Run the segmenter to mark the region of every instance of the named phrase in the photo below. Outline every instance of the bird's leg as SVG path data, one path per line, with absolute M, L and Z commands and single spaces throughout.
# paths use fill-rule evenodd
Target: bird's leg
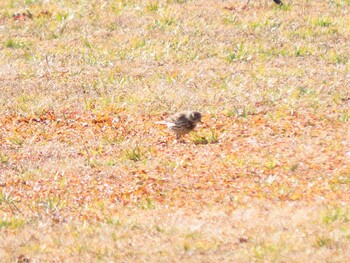
M 181 135 L 177 134 L 176 137 L 176 141 L 180 143 L 184 143 L 184 141 Z

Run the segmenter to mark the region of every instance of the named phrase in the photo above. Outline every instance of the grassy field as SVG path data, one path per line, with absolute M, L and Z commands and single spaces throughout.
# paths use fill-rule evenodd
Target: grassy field
M 285 6 L 279 7 L 270 1 L 225 1 L 203 0 L 111 0 L 73 1 L 5 0 L 0 2 L 0 256 L 1 262 L 94 262 L 98 261 L 149 262 L 343 262 L 350 260 L 350 8 L 350 0 L 285 1 Z M 204 122 L 180 144 L 166 128 L 154 123 L 178 111 L 191 109 L 201 111 Z

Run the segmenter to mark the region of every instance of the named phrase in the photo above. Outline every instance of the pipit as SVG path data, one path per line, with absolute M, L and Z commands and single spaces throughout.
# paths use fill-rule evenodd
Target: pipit
M 156 122 L 158 124 L 162 124 L 167 125 L 167 126 L 170 130 L 176 134 L 176 136 L 177 140 L 180 140 L 182 135 L 188 134 L 190 132 L 196 127 L 197 123 L 202 123 L 201 119 L 201 115 L 199 112 L 195 111 L 185 111 L 183 112 L 179 112 L 171 116 L 165 120 L 164 121 Z

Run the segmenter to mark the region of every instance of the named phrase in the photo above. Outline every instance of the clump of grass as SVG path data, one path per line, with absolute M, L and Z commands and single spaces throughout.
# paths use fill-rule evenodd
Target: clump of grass
M 340 120 L 338 121 L 344 122 L 348 122 L 350 119 L 350 113 L 348 112 L 344 112 L 340 114 L 338 118 Z
M 295 50 L 295 55 L 298 57 L 303 57 L 310 54 L 310 53 L 306 47 L 297 47 Z
M 4 218 L 0 219 L 0 230 L 1 228 L 5 228 L 16 229 L 21 227 L 27 222 L 24 219 L 16 218 L 9 219 L 7 218 Z
M 208 139 L 207 141 L 206 137 L 202 136 L 196 136 L 194 139 L 194 143 L 197 144 L 208 144 Z
M 230 63 L 232 63 L 234 61 L 249 61 L 252 57 L 252 53 L 249 49 L 249 47 L 242 42 L 242 43 L 237 44 L 234 50 L 230 51 L 226 58 L 226 60 Z
M 330 61 L 331 63 L 338 64 L 346 64 L 349 60 L 347 56 L 342 55 L 335 51 L 330 53 L 329 53 L 327 57 L 326 56 L 326 60 Z
M 292 5 L 290 4 L 286 4 L 284 0 L 284 4 L 283 5 L 279 5 L 275 7 L 275 9 L 285 11 L 290 11 L 292 9 Z
M 237 15 L 230 15 L 228 16 L 223 18 L 222 21 L 223 23 L 227 25 L 232 24 L 237 24 Z
M 30 42 L 20 41 L 21 40 L 8 39 L 5 43 L 5 47 L 10 48 L 16 49 L 20 48 L 24 48 L 30 46 L 31 44 Z
M 159 3 L 156 1 L 154 2 L 152 2 L 148 4 L 146 8 L 147 8 L 147 10 L 151 12 L 155 12 L 158 11 L 159 7 Z
M 191 250 L 191 244 L 187 242 L 184 242 L 183 247 L 184 245 L 184 249 L 187 253 L 188 252 Z
M 146 198 L 146 203 L 144 203 L 138 206 L 142 209 L 145 210 L 152 210 L 156 209 L 156 207 L 153 203 L 152 199 L 149 197 Z
M 89 158 L 87 161 L 88 165 L 92 168 L 98 167 L 103 165 L 102 162 L 94 158 Z
M 59 21 L 63 21 L 67 19 L 68 15 L 68 13 L 58 13 L 56 16 L 56 20 Z
M 246 106 L 239 107 L 237 106 L 233 107 L 233 109 L 228 110 L 227 115 L 229 117 L 234 117 L 232 116 L 246 118 L 253 113 L 254 113 L 254 109 L 252 105 L 248 105 Z
M 201 237 L 202 235 L 202 233 L 198 231 L 193 231 L 191 232 L 185 236 L 186 238 L 191 239 L 197 239 Z
M 313 21 L 312 22 L 315 26 L 324 27 L 328 27 L 332 25 L 332 23 L 329 18 L 318 18 Z
M 25 2 L 27 5 L 34 4 L 40 1 L 38 0 L 25 0 Z
M 296 164 L 292 164 L 289 169 L 290 171 L 295 172 L 299 167 L 299 163 L 294 163 Z
M 50 211 L 58 211 L 65 207 L 66 205 L 66 203 L 55 197 L 49 197 L 48 199 L 40 201 L 38 204 L 38 206 L 44 208 L 47 212 Z
M 156 208 L 151 199 L 152 198 L 147 197 L 146 199 L 147 203 L 147 209 L 151 209 L 154 210 Z
M 188 0 L 168 0 L 166 1 L 167 3 L 168 4 L 174 3 L 179 4 L 183 4 L 188 2 Z
M 196 135 L 194 139 L 194 143 L 197 144 L 212 144 L 217 143 L 219 142 L 218 135 L 218 134 L 213 131 L 211 131 L 211 132 L 203 136 Z
M 315 244 L 316 247 L 321 247 L 330 246 L 332 242 L 332 239 L 331 239 L 327 237 L 322 236 L 318 236 L 316 239 Z
M 9 159 L 9 158 L 6 154 L 2 154 L 0 151 L 0 163 L 7 164 Z
M 103 141 L 108 144 L 112 144 L 112 145 L 118 142 L 121 142 L 125 139 L 121 136 L 119 137 L 115 135 L 107 135 L 103 136 Z
M 13 212 L 15 212 L 15 210 L 21 214 L 23 213 L 19 210 L 19 209 L 16 204 L 17 200 L 17 198 L 12 196 L 12 191 L 7 192 L 5 189 L 0 193 L 0 205 L 3 204 L 8 205 L 12 211 Z
M 211 132 L 209 136 L 209 143 L 217 143 L 219 142 L 218 135 L 218 134 L 212 131 Z
M 21 146 L 23 145 L 24 141 L 23 139 L 15 135 L 16 136 L 14 136 L 10 138 L 9 139 L 10 142 L 16 145 Z
M 265 167 L 270 170 L 272 170 L 276 167 L 276 163 L 275 160 L 271 159 L 267 161 L 266 162 Z
M 83 39 L 84 46 L 88 48 L 92 48 L 92 46 L 91 42 L 88 42 L 90 41 L 86 38 Z
M 169 26 L 174 25 L 177 21 L 177 19 L 175 17 L 167 16 L 165 17 L 161 20 L 161 24 L 164 26 Z
M 143 154 L 142 151 L 139 146 L 136 147 L 131 149 L 127 149 L 125 152 L 125 158 L 129 160 L 135 161 L 136 162 L 141 160 Z
M 111 225 L 118 227 L 122 225 L 122 223 L 119 217 L 115 216 L 113 217 L 107 217 L 106 220 L 106 224 Z M 114 237 L 113 235 L 113 239 L 115 239 Z
M 327 224 L 330 224 L 334 222 L 340 221 L 345 222 L 349 222 L 350 220 L 350 212 L 340 207 L 336 207 L 338 208 L 328 208 L 324 213 L 323 218 L 323 222 Z

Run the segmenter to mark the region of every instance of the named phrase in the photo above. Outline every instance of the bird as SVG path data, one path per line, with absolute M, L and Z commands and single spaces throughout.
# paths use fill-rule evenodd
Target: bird
M 172 115 L 163 121 L 156 122 L 157 124 L 161 124 L 166 125 L 170 130 L 176 134 L 176 139 L 179 140 L 181 139 L 181 136 L 189 133 L 196 128 L 197 123 L 202 123 L 201 119 L 201 115 L 202 114 L 197 111 L 182 111 L 184 112 L 179 112 Z

